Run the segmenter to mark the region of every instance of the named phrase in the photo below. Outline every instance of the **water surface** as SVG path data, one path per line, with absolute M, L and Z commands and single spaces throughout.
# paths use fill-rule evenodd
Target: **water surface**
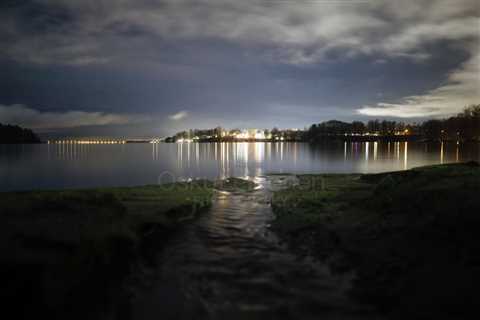
M 393 170 L 402 170 L 423 165 L 474 160 L 480 160 L 480 151 L 479 144 L 438 143 L 434 144 L 405 142 L 397 143 L 372 142 L 368 143 L 334 143 L 314 145 L 306 143 L 176 143 L 105 145 L 57 144 L 27 145 L 0 145 L 0 191 L 15 190 L 68 188 L 107 186 L 126 186 L 152 184 L 198 178 L 223 178 L 228 176 L 245 177 L 256 177 L 271 173 L 324 173 L 379 172 Z

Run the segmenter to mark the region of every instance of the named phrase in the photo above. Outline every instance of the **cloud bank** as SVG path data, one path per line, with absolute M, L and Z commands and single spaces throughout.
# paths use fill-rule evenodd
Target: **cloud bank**
M 72 111 L 62 112 L 43 112 L 21 105 L 0 105 L 0 123 L 9 124 L 15 124 L 34 129 L 51 129 L 72 128 L 86 126 L 119 125 L 141 122 L 145 120 L 142 116 L 136 115 L 125 115 L 97 112 Z
M 154 37 L 161 39 L 217 39 L 265 49 L 265 55 L 272 59 L 295 64 L 314 63 L 333 56 L 354 56 L 360 54 L 378 54 L 393 58 L 399 57 L 423 60 L 430 55 L 426 47 L 430 43 L 441 40 L 451 40 L 460 41 L 478 38 L 478 22 L 480 7 L 475 0 L 427 0 L 389 1 L 307 1 L 299 3 L 292 1 L 225 0 L 193 1 L 164 0 L 160 1 L 148 0 L 129 1 L 35 0 L 35 17 L 23 5 L 13 6 L 0 15 L 1 35 L 4 45 L 0 52 L 15 59 L 30 61 L 34 63 L 63 63 L 77 65 L 102 63 L 130 55 L 132 45 L 136 48 L 146 48 L 144 55 L 154 59 L 150 40 Z
M 163 67 L 172 65 L 169 44 L 191 44 L 219 42 L 225 45 L 233 45 L 245 55 L 268 64 L 293 66 L 307 69 L 313 65 L 333 63 L 361 57 L 369 57 L 383 65 L 392 60 L 406 60 L 413 64 L 426 63 L 438 53 L 438 47 L 452 48 L 466 56 L 466 60 L 446 76 L 443 84 L 424 93 L 405 97 L 398 101 L 375 101 L 357 109 L 357 114 L 372 116 L 417 117 L 436 117 L 456 113 L 467 104 L 480 102 L 479 64 L 480 8 L 477 0 L 432 0 L 378 1 L 374 0 L 342 1 L 321 1 L 199 0 L 140 0 L 136 1 L 34 0 L 8 6 L 0 10 L 0 57 L 23 63 L 46 66 L 55 65 L 67 65 L 79 68 L 101 65 L 131 66 L 140 63 Z M 89 121 L 123 121 L 124 116 L 92 113 L 81 117 Z M 185 54 L 187 62 L 180 66 L 185 69 L 198 62 L 200 54 Z M 170 120 L 180 120 L 187 115 L 180 112 L 170 116 Z M 215 51 L 215 46 L 206 55 L 212 61 L 211 53 Z

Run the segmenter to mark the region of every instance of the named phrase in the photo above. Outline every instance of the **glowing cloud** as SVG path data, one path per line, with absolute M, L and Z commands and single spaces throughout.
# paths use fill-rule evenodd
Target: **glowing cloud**
M 405 118 L 418 117 L 440 117 L 455 114 L 461 111 L 465 106 L 480 103 L 480 54 L 476 53 L 458 69 L 450 73 L 445 84 L 422 95 L 411 96 L 404 98 L 400 103 L 387 103 L 383 102 L 379 103 L 375 106 L 365 106 L 357 110 L 360 114 L 371 116 L 377 116 L 381 117 L 388 116 Z
M 173 120 L 178 121 L 183 119 L 187 117 L 188 116 L 188 112 L 186 111 L 180 111 L 176 113 L 169 116 L 170 119 Z

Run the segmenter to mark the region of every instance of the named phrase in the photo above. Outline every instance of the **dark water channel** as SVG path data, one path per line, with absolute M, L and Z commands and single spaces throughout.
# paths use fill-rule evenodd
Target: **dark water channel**
M 293 181 L 293 177 L 282 177 L 256 178 L 259 187 L 253 191 L 236 193 L 220 192 L 216 194 L 212 208 L 174 237 L 159 257 L 159 267 L 149 277 L 148 285 L 136 291 L 131 315 L 136 319 L 325 319 L 377 319 L 371 308 L 355 303 L 347 295 L 352 275 L 333 275 L 325 264 L 308 258 L 300 258 L 291 253 L 268 228 L 273 216 L 269 202 L 271 191 Z

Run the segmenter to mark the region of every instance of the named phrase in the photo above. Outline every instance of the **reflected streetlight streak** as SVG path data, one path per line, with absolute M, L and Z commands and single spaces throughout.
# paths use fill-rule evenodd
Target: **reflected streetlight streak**
M 248 166 L 248 143 L 244 142 L 241 144 L 243 144 L 244 160 L 245 168 L 245 172 L 244 176 L 247 177 L 248 177 L 249 173 Z
M 408 166 L 408 142 L 405 142 L 404 145 L 404 170 L 407 170 Z
M 440 150 L 440 163 L 443 164 L 444 162 L 444 144 L 442 140 Z
M 184 167 L 183 166 L 183 143 L 178 143 L 177 146 L 177 162 L 180 168 Z
M 271 149 L 272 145 L 271 143 L 267 143 L 266 145 L 267 149 L 266 159 L 270 161 L 271 159 Z
M 187 143 L 187 167 L 190 168 L 190 147 L 191 143 Z
M 220 145 L 220 167 L 221 177 L 223 180 L 226 176 L 225 163 L 225 149 L 224 142 L 221 142 Z
M 159 153 L 158 144 L 154 143 L 150 144 L 152 145 L 152 159 L 154 160 L 158 160 L 159 158 Z
M 261 156 L 260 154 L 261 152 L 259 143 L 255 142 L 254 145 L 254 150 L 255 168 L 255 176 L 258 176 L 259 174 L 259 169 L 258 171 L 260 160 L 261 162 Z
M 379 142 L 374 142 L 374 161 L 378 160 L 377 159 L 378 143 Z
M 229 176 L 231 175 L 230 170 L 230 143 L 227 143 L 226 146 L 226 159 L 227 171 L 227 175 Z
M 199 143 L 197 143 L 199 142 L 195 143 L 195 155 L 196 165 L 198 169 L 199 167 L 200 161 L 199 157 L 200 159 L 199 148 Z

